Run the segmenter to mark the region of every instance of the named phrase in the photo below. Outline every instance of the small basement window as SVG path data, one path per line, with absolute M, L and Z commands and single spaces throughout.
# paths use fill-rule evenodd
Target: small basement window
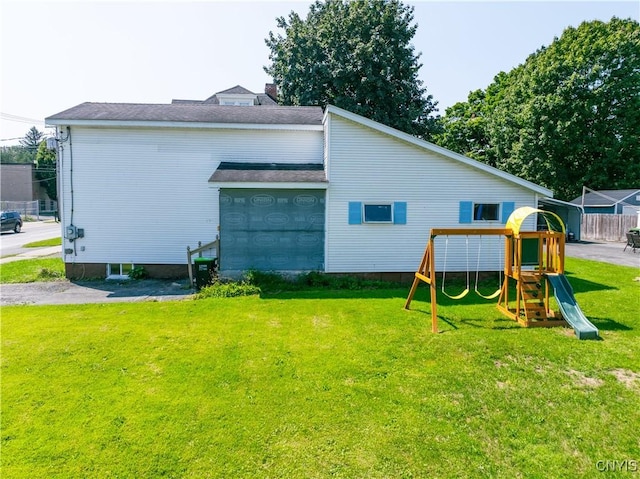
M 387 203 L 385 204 L 364 204 L 364 223 L 393 223 L 393 208 L 391 203 Z
M 475 203 L 473 208 L 473 221 L 498 221 L 499 219 L 500 204 L 496 203 Z
M 112 263 L 107 265 L 107 279 L 119 280 L 130 279 L 129 274 L 134 267 L 134 264 L 122 264 Z

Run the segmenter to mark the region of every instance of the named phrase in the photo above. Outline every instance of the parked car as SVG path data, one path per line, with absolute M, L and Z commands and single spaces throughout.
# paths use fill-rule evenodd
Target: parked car
M 1 231 L 13 231 L 16 233 L 20 233 L 23 223 L 22 219 L 19 213 L 14 211 L 2 211 L 0 214 Z

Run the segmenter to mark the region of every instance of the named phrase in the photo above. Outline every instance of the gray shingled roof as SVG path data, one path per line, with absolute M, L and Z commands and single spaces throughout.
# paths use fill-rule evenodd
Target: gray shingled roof
M 216 183 L 220 182 L 224 183 L 229 182 L 258 182 L 262 183 L 277 182 L 293 182 L 316 183 L 327 182 L 323 164 L 280 164 L 258 163 L 238 163 L 222 162 L 213 174 L 208 181 Z
M 313 125 L 322 125 L 323 111 L 321 107 L 301 107 L 271 106 L 249 107 L 225 106 L 199 103 L 155 104 L 96 103 L 86 102 L 44 119 L 47 123 L 64 125 L 64 121 L 116 121 L 129 122 L 133 121 L 168 122 L 189 122 L 212 123 L 246 124 Z

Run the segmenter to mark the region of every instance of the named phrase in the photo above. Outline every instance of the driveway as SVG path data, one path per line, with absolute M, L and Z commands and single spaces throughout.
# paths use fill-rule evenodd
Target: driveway
M 634 254 L 630 247 L 623 251 L 626 243 L 620 242 L 606 242 L 582 241 L 580 242 L 567 242 L 565 246 L 565 255 L 569 257 L 573 257 L 605 262 L 618 265 L 640 268 L 640 252 L 638 249 Z
M 131 302 L 179 300 L 189 299 L 193 297 L 193 292 L 188 286 L 188 280 L 173 281 L 167 280 L 134 280 L 125 282 L 109 281 L 96 281 L 74 282 L 65 280 L 52 282 L 7 284 L 1 286 L 0 305 L 43 305 Z

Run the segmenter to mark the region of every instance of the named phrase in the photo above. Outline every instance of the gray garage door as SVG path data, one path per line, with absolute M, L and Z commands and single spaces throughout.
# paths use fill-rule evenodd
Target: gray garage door
M 303 271 L 324 270 L 324 260 L 325 190 L 272 190 L 220 189 L 220 262 L 222 270 Z

